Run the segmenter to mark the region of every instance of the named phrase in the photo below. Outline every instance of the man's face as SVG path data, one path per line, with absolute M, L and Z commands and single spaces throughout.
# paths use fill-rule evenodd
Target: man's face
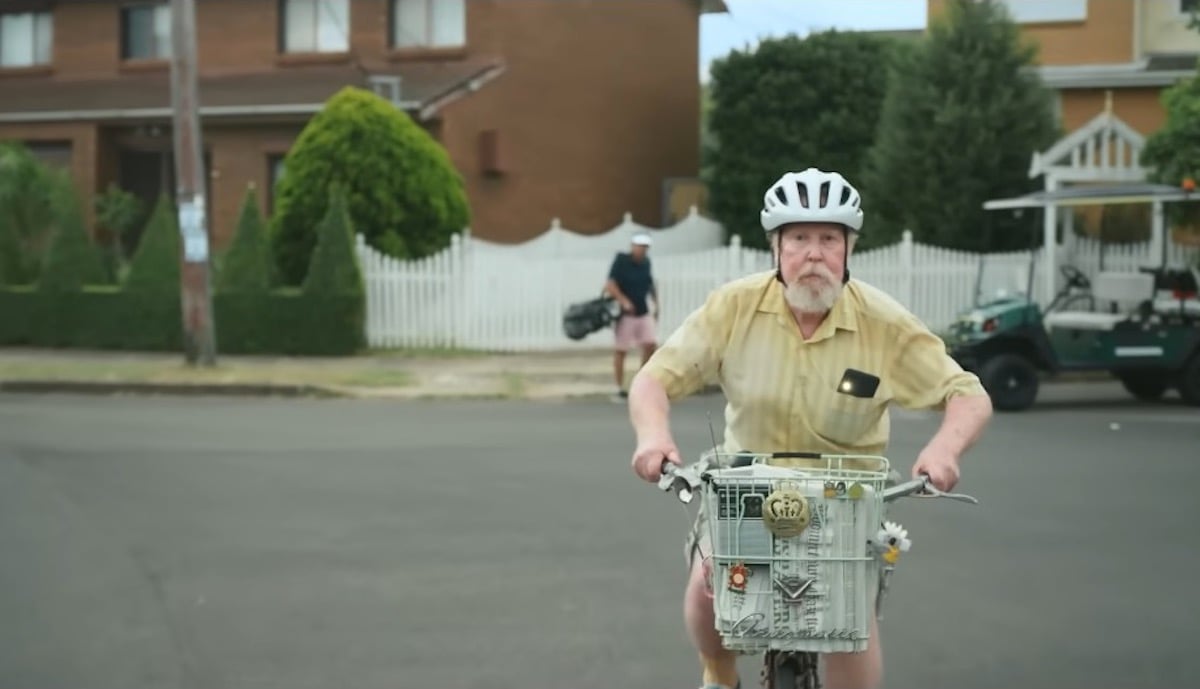
M 846 242 L 846 233 L 840 225 L 828 223 L 798 223 L 780 227 L 775 249 L 785 287 L 785 297 L 791 306 L 803 313 L 822 314 L 828 311 L 842 291 L 845 262 L 849 248 Z
M 640 260 L 647 254 L 648 247 L 644 245 L 635 243 L 631 247 L 631 251 L 632 257 L 636 260 Z

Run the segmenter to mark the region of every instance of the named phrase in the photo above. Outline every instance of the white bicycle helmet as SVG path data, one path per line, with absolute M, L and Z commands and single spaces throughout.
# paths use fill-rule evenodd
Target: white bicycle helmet
M 855 232 L 860 232 L 863 222 L 863 214 L 859 192 L 839 173 L 822 171 L 816 168 L 809 168 L 801 172 L 787 172 L 770 187 L 764 196 L 764 207 L 760 214 L 761 226 L 768 233 L 785 224 L 800 222 L 822 222 L 840 224 Z

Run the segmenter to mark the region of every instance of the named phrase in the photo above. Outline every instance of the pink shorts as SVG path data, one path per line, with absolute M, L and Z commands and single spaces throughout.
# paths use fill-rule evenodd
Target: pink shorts
M 615 328 L 615 348 L 619 351 L 626 352 L 637 346 L 643 347 L 656 344 L 656 324 L 652 313 L 641 316 L 636 316 L 625 314 L 617 322 Z

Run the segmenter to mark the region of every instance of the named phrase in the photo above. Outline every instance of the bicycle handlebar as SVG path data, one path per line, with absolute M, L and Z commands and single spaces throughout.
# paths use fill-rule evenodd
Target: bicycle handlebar
M 664 460 L 661 471 L 662 475 L 658 482 L 659 488 L 664 491 L 674 490 L 681 502 L 690 503 L 701 484 L 698 465 L 694 464 L 679 468 L 670 461 Z M 966 494 L 945 492 L 935 487 L 927 474 L 921 474 L 919 478 L 885 489 L 883 493 L 883 502 L 890 502 L 901 497 L 934 498 L 943 498 L 978 505 L 978 499 Z M 796 456 L 802 453 L 788 453 Z

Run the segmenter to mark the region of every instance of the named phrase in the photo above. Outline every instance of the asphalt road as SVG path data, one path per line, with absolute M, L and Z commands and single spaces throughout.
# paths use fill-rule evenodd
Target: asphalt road
M 698 686 L 696 664 L 680 623 L 684 507 L 634 478 L 627 465 L 632 443 L 622 408 L 607 402 L 421 402 L 0 396 L 0 688 L 225 688 L 681 688 Z M 905 502 L 894 511 L 915 543 L 897 572 L 882 624 L 889 687 L 1175 687 L 1200 685 L 1198 569 L 1200 565 L 1200 412 L 1176 404 L 1136 405 L 1111 385 L 1055 386 L 1035 412 L 998 416 L 981 446 L 966 461 L 962 489 L 982 499 L 978 508 L 946 501 Z M 710 442 L 706 414 L 721 418 L 718 397 L 681 404 L 674 417 L 680 442 L 693 457 Z M 890 456 L 904 468 L 936 426 L 935 416 L 898 414 Z M 744 686 L 755 686 L 757 664 L 748 658 Z

